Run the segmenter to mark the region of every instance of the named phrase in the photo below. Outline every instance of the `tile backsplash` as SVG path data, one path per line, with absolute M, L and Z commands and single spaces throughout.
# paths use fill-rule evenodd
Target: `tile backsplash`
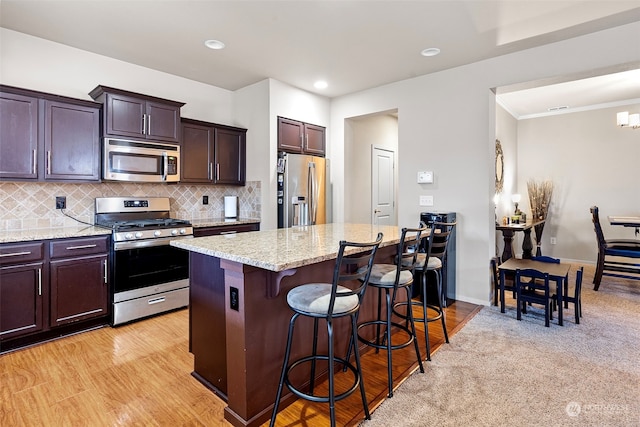
M 0 182 L 0 231 L 56 227 L 75 226 L 79 224 L 75 219 L 92 224 L 94 220 L 96 197 L 130 196 L 135 197 L 170 197 L 172 217 L 190 220 L 224 217 L 224 195 L 236 195 L 239 199 L 239 213 L 242 218 L 261 219 L 261 183 L 257 181 L 249 181 L 244 187 L 203 185 L 130 183 L 109 182 L 97 183 L 42 183 L 20 182 Z M 65 213 L 73 218 L 66 216 L 59 210 L 55 209 L 55 196 L 66 196 L 66 206 Z M 209 197 L 209 205 L 203 205 L 202 200 L 205 195 Z

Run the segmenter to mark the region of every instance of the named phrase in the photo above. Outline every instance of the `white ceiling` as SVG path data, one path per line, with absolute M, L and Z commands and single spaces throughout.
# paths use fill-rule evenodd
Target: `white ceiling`
M 497 0 L 448 0 L 324 1 L 116 0 L 0 0 L 0 26 L 81 49 L 231 90 L 235 90 L 268 78 L 273 78 L 299 88 L 329 97 L 342 95 L 617 26 L 640 21 L 640 3 L 636 0 Z M 630 79 L 617 79 L 615 85 L 585 78 L 581 83 L 591 83 L 588 93 L 575 83 L 561 90 L 565 98 L 547 99 L 553 94 L 558 95 L 558 85 L 545 93 L 505 89 L 498 92 L 501 103 L 518 118 L 538 114 L 555 105 L 602 104 L 640 97 L 640 78 L 634 73 Z M 217 51 L 204 48 L 203 41 L 216 38 L 227 44 L 225 49 Z M 422 49 L 440 47 L 441 55 L 428 58 L 420 55 Z M 321 92 L 312 86 L 316 79 L 325 79 L 330 86 Z

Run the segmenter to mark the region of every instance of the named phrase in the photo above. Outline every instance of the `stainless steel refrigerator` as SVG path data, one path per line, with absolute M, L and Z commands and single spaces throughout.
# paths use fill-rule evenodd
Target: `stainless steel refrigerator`
M 278 228 L 286 228 L 294 226 L 314 225 L 327 223 L 327 194 L 328 160 L 322 157 L 287 153 L 280 153 L 278 161 L 277 177 L 278 181 Z

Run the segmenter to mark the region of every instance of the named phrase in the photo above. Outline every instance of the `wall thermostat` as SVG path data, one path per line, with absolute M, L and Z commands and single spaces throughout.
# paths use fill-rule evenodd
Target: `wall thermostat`
M 417 182 L 420 183 L 433 183 L 433 172 L 431 171 L 419 171 L 417 175 Z

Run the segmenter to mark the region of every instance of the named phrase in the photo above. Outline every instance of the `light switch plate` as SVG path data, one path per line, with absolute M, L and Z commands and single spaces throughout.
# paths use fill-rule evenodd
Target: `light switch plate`
M 431 171 L 419 171 L 417 175 L 417 182 L 420 183 L 433 183 L 433 172 Z
M 419 205 L 422 206 L 433 206 L 434 203 L 433 196 L 420 196 L 419 201 Z

